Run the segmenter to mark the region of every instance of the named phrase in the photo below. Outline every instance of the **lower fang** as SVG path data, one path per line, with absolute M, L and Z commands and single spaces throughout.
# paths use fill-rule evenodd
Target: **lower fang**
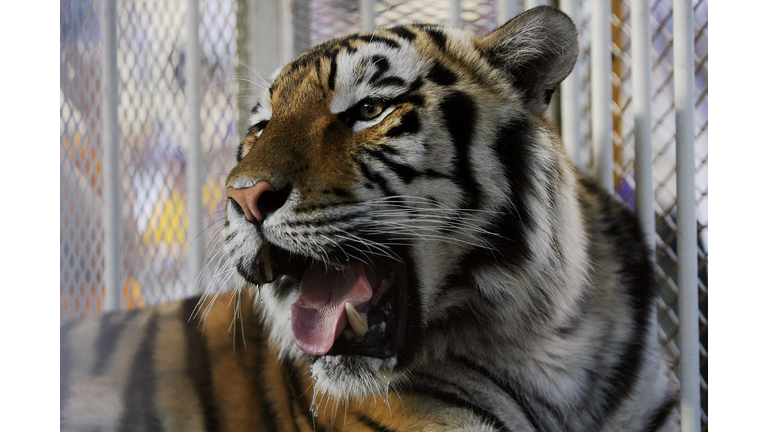
M 345 306 L 347 317 L 349 324 L 354 334 L 358 337 L 364 337 L 368 331 L 368 324 L 366 319 L 357 311 L 352 303 L 348 302 L 344 304 Z

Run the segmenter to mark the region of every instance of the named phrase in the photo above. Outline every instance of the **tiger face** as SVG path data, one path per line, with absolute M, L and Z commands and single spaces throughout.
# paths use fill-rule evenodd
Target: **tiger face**
M 534 322 L 547 327 L 559 321 L 558 306 L 551 306 L 547 314 L 534 314 L 540 299 L 519 280 L 536 281 L 552 242 L 579 242 L 554 227 L 559 220 L 547 211 L 577 205 L 546 185 L 552 178 L 573 175 L 562 170 L 562 150 L 542 114 L 555 87 L 572 69 L 577 52 L 575 27 L 563 13 L 546 8 L 525 13 L 484 38 L 467 31 L 433 25 L 405 25 L 330 41 L 305 53 L 279 71 L 252 110 L 251 127 L 238 152 L 238 162 L 226 181 L 225 249 L 238 273 L 249 283 L 260 287 L 260 308 L 272 342 L 285 360 L 309 358 L 316 387 L 338 398 L 381 393 L 474 332 L 493 340 L 494 334 L 528 334 Z M 563 291 L 550 293 L 554 303 L 570 306 L 576 301 Z M 503 264 L 502 271 L 481 276 L 476 269 L 494 262 Z M 462 312 L 473 316 L 465 327 L 457 326 Z M 566 266 L 577 259 L 565 254 L 558 265 Z

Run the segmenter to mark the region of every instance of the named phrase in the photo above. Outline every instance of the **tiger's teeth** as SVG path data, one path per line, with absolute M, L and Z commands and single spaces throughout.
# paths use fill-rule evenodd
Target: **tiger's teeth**
M 269 246 L 263 246 L 260 253 L 261 263 L 263 267 L 265 277 L 267 282 L 273 281 L 274 277 L 271 259 L 270 250 Z
M 345 307 L 348 321 L 353 332 L 357 337 L 364 337 L 368 330 L 368 325 L 367 321 L 355 308 L 350 302 L 346 302 Z
M 377 290 L 377 294 L 383 294 L 387 292 L 391 287 L 393 282 L 389 279 L 382 279 L 380 283 L 379 289 Z

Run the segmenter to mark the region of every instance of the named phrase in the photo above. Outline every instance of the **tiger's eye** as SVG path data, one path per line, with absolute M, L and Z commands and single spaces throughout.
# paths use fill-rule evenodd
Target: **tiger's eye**
M 381 102 L 375 101 L 367 101 L 360 104 L 360 117 L 363 119 L 370 119 L 374 118 L 380 114 L 383 110 L 383 106 Z

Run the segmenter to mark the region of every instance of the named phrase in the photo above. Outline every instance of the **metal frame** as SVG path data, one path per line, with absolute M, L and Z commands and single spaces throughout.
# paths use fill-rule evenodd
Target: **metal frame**
M 186 88 L 188 111 L 189 115 L 188 128 L 187 167 L 186 171 L 188 220 L 187 237 L 189 241 L 189 249 L 187 258 L 191 285 L 188 289 L 187 295 L 201 293 L 199 277 L 201 271 L 204 252 L 204 242 L 197 239 L 199 233 L 203 233 L 202 176 L 202 124 L 200 116 L 201 104 L 201 50 L 199 36 L 200 13 L 197 0 L 188 0 L 187 21 L 187 41 L 186 46 L 189 59 L 186 63 L 186 73 L 188 77 Z
M 651 69 L 650 6 L 648 0 L 632 0 L 631 7 L 631 18 L 632 38 L 631 53 L 633 61 L 632 66 L 632 106 L 634 117 L 635 161 L 636 211 L 650 251 L 655 251 L 655 222 L 653 176 L 653 151 L 651 117 Z
M 605 189 L 613 192 L 614 188 L 613 123 L 611 108 L 612 98 L 611 75 L 611 5 L 609 0 L 594 0 L 592 14 L 591 78 L 592 118 L 592 142 L 596 159 L 595 170 L 595 176 L 598 181 Z
M 697 220 L 695 196 L 694 107 L 694 73 L 695 65 L 693 57 L 694 49 L 692 0 L 675 0 L 673 5 L 674 47 L 674 94 L 676 126 L 677 186 L 677 240 L 678 262 L 678 305 L 679 315 L 681 406 L 681 427 L 683 432 L 700 432 L 699 313 L 698 290 Z
M 103 192 L 104 200 L 104 277 L 105 281 L 103 309 L 107 311 L 121 309 L 120 248 L 120 207 L 119 188 L 120 180 L 118 140 L 118 81 L 117 58 L 117 7 L 116 2 L 107 1 L 102 3 L 101 19 L 103 59 L 102 80 L 103 86 L 103 130 L 102 137 L 104 149 L 104 188 Z

